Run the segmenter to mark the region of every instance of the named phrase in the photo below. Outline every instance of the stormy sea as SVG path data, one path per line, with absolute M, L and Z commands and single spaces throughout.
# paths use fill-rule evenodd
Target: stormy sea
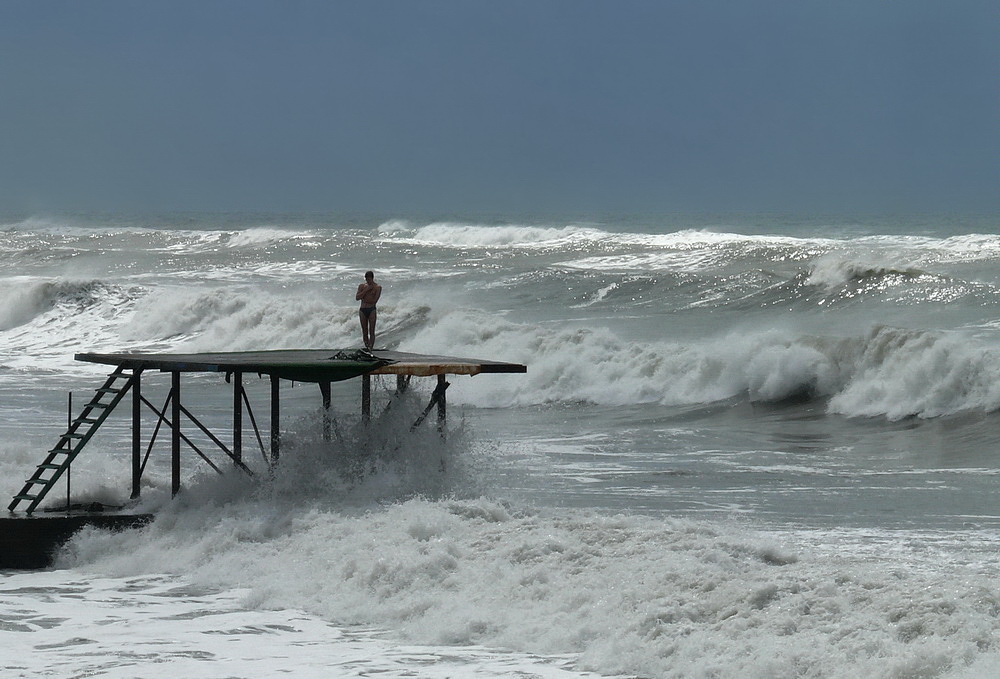
M 412 428 L 435 382 L 417 377 L 403 398 L 394 398 L 395 378 L 375 377 L 372 422 L 361 421 L 359 379 L 333 384 L 334 437 L 323 435 L 320 393 L 315 384 L 283 385 L 281 462 L 272 469 L 251 435 L 244 444 L 252 477 L 216 458 L 221 474 L 185 447 L 181 493 L 172 499 L 169 443 L 151 448 L 138 503 L 132 503 L 129 409 L 114 414 L 72 465 L 72 500 L 151 512 L 156 518 L 142 530 L 78 532 L 45 571 L 0 571 L 0 673 L 5 677 L 369 677 L 918 678 L 1000 676 L 1000 315 L 1000 222 L 988 216 L 605 215 L 601 216 L 168 214 L 151 216 L 83 214 L 0 218 L 0 473 L 6 497 L 13 496 L 66 427 L 68 391 L 82 400 L 104 381 L 108 367 L 73 360 L 79 352 L 175 352 L 359 348 L 361 341 L 355 292 L 369 269 L 383 287 L 375 345 L 385 349 L 523 363 L 526 374 L 451 376 L 445 436 L 429 425 Z M 230 437 L 232 396 L 221 374 L 186 376 L 186 405 L 223 439 Z M 268 380 L 246 375 L 247 390 L 266 442 Z M 142 389 L 161 403 L 170 380 L 150 374 Z M 66 503 L 62 485 L 45 504 Z

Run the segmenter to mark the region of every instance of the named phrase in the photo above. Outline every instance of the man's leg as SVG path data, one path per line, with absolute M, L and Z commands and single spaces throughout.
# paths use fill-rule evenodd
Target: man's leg
M 367 345 L 369 349 L 374 349 L 375 343 L 375 330 L 377 318 L 377 310 L 373 308 L 368 317 L 368 331 L 367 333 L 368 341 Z
M 359 317 L 362 331 L 364 347 L 369 348 L 369 339 L 368 320 L 363 312 L 359 310 Z

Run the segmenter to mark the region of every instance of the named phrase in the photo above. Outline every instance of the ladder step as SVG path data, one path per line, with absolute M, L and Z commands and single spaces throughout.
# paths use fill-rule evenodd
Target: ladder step
M 112 408 L 119 403 L 137 378 L 138 372 L 119 368 L 109 375 L 104 385 L 96 389 L 94 395 L 61 436 L 55 447 L 49 450 L 46 458 L 37 466 L 32 478 L 26 480 L 20 494 L 15 496 L 10 509 L 13 510 L 19 502 L 26 501 L 30 502 L 29 513 L 52 488 L 60 474 L 69 469 L 69 464 L 104 421 Z M 105 394 L 111 395 L 107 402 L 101 402 Z

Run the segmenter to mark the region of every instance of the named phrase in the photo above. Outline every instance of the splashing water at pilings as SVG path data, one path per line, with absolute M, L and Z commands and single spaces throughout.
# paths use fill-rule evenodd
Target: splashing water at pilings
M 406 390 L 374 403 L 370 420 L 359 414 L 332 413 L 327 419 L 321 407 L 300 415 L 282 432 L 282 456 L 261 491 L 276 497 L 316 500 L 341 499 L 346 495 L 363 501 L 392 500 L 416 496 L 438 497 L 482 492 L 479 470 L 485 465 L 474 451 L 465 421 L 440 429 L 433 421 L 414 426 L 422 413 L 427 395 L 415 390 Z

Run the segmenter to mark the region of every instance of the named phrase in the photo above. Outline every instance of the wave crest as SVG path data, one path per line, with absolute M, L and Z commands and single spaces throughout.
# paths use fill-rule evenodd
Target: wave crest
M 78 313 L 84 309 L 91 307 L 114 295 L 116 289 L 101 281 L 94 280 L 88 281 L 53 280 L 23 277 L 0 280 L 0 331 L 6 331 L 26 324 L 57 306 L 66 307 L 66 313 Z
M 558 227 L 523 225 L 499 225 L 495 226 L 441 222 L 415 228 L 408 222 L 398 220 L 384 223 L 379 229 L 380 233 L 397 237 L 402 236 L 416 241 L 449 247 L 525 247 L 548 243 L 558 243 L 575 240 L 595 240 L 607 237 L 608 233 L 592 228 L 573 225 Z
M 838 255 L 831 255 L 818 259 L 805 280 L 805 284 L 825 287 L 829 289 L 835 288 L 866 279 L 896 277 L 906 279 L 912 279 L 929 274 L 919 268 L 903 264 L 879 263 L 861 261 Z
M 674 406 L 706 404 L 736 398 L 765 402 L 811 399 L 827 400 L 830 411 L 847 416 L 901 418 L 909 416 L 936 417 L 971 411 L 991 412 L 1000 409 L 1000 349 L 959 334 L 878 326 L 862 337 L 821 337 L 774 330 L 735 333 L 695 343 L 670 342 L 626 343 L 607 329 L 546 329 L 513 324 L 475 312 L 452 312 L 432 323 L 409 343 L 408 350 L 429 351 L 448 345 L 452 353 L 485 356 L 523 363 L 529 366 L 528 374 L 459 382 L 448 397 L 473 405 L 492 407 L 567 402 L 588 402 L 613 406 L 650 403 Z

